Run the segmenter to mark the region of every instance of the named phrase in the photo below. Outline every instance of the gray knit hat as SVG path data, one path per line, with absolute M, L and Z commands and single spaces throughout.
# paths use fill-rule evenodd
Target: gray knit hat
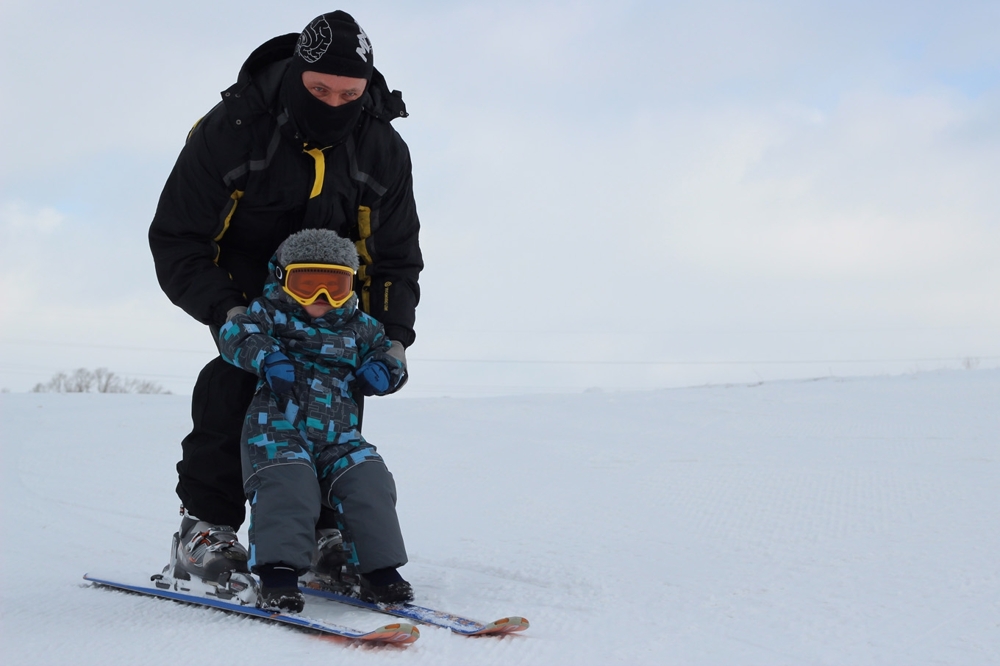
M 293 263 L 319 263 L 346 266 L 356 271 L 359 266 L 358 254 L 353 242 L 340 236 L 332 230 L 322 229 L 305 229 L 289 236 L 278 248 L 276 253 L 278 261 L 283 268 Z

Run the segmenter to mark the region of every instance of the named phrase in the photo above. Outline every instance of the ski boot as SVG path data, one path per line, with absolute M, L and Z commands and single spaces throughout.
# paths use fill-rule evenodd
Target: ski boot
M 257 599 L 257 583 L 249 574 L 247 550 L 238 542 L 236 533 L 231 527 L 211 524 L 193 517 L 182 507 L 182 521 L 180 530 L 173 535 L 170 559 L 162 574 L 152 577 L 157 587 L 201 594 L 228 600 L 234 599 L 243 604 L 253 604 Z
M 395 604 L 413 601 L 414 597 L 412 586 L 402 578 L 395 567 L 381 569 L 361 575 L 358 590 L 358 595 L 362 600 L 378 604 Z
M 245 548 L 240 544 L 235 530 L 228 526 L 216 525 L 197 519 L 184 510 L 180 529 L 176 536 L 174 577 L 187 580 L 193 575 L 206 581 L 217 581 L 221 575 L 227 572 L 240 573 L 249 573 L 248 562 L 249 557 Z
M 331 577 L 339 574 L 344 566 L 348 564 L 350 556 L 350 546 L 344 542 L 340 530 L 333 528 L 325 528 L 317 530 L 317 546 L 313 556 L 310 571 L 319 576 Z
M 344 542 L 342 533 L 338 529 L 324 528 L 317 531 L 317 548 L 314 553 L 310 570 L 300 578 L 300 585 L 311 588 L 350 596 L 374 603 L 401 603 L 414 600 L 413 593 L 411 585 L 403 579 L 395 568 L 387 568 L 364 574 L 358 574 L 356 565 L 351 563 L 351 546 Z
M 298 577 L 293 568 L 276 565 L 266 565 L 255 568 L 261 582 L 256 604 L 261 610 L 283 613 L 288 612 L 298 613 L 303 610 L 305 602 L 304 594 L 298 589 Z
M 358 578 L 347 573 L 351 550 L 350 545 L 344 542 L 342 533 L 337 528 L 323 528 L 316 531 L 317 547 L 313 554 L 310 570 L 301 576 L 299 580 L 300 585 L 325 591 L 354 596 L 354 589 Z

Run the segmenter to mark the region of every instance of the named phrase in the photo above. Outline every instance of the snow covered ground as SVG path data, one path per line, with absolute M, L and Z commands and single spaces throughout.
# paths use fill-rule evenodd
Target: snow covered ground
M 521 613 L 533 622 L 525 635 L 471 640 L 429 627 L 411 648 L 364 648 L 325 641 L 284 628 L 167 602 L 88 588 L 80 578 L 86 572 L 155 573 L 164 563 L 177 518 L 173 466 L 189 421 L 187 396 L 0 394 L 3 482 L 0 602 L 3 664 L 323 663 L 524 664 L 986 664 L 1000 661 L 1000 370 L 975 370 L 881 378 L 835 379 L 651 391 L 478 399 L 383 399 L 369 402 L 365 432 L 391 464 L 400 490 L 400 513 L 412 561 L 404 570 L 422 601 L 488 620 Z M 381 622 L 345 609 L 345 623 L 372 628 Z

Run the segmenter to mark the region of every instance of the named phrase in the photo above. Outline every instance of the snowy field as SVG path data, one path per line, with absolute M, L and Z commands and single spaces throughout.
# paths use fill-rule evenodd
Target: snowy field
M 407 648 L 367 648 L 322 640 L 293 630 L 167 602 L 88 588 L 80 578 L 86 572 L 154 573 L 166 562 L 170 535 L 178 525 L 173 466 L 189 423 L 187 396 L 0 394 L 0 433 L 3 448 L 2 557 L 0 597 L 3 664 L 367 664 L 997 664 L 1000 659 L 1000 370 L 975 370 L 881 378 L 833 379 L 653 391 L 478 399 L 387 399 L 369 401 L 365 432 L 387 458 L 400 490 L 399 510 L 412 562 L 403 570 L 423 602 L 486 620 L 521 613 L 533 623 L 526 634 L 504 638 L 467 639 L 424 627 L 421 640 Z M 373 629 L 382 619 L 345 609 L 344 623 Z

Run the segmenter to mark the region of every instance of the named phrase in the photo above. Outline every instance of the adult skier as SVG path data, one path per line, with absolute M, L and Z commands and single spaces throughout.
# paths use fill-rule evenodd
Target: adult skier
M 389 353 L 405 367 L 405 348 L 414 342 L 415 309 L 419 299 L 418 276 L 423 265 L 418 240 L 419 224 L 412 191 L 411 162 L 406 144 L 388 123 L 407 114 L 400 93 L 388 89 L 384 77 L 373 67 L 373 50 L 367 35 L 348 13 L 336 11 L 317 16 L 302 32 L 275 37 L 257 48 L 244 63 L 236 82 L 222 93 L 222 101 L 195 124 L 165 185 L 148 235 L 159 283 L 171 301 L 210 329 L 215 340 L 222 326 L 262 293 L 271 256 L 288 235 L 306 228 L 329 229 L 354 242 L 361 262 L 355 281 L 361 309 L 381 323 L 391 344 Z M 182 518 L 173 553 L 182 572 L 214 582 L 229 571 L 247 572 L 248 553 L 235 536 L 246 515 L 240 456 L 240 431 L 259 378 L 218 358 L 208 363 L 199 375 L 192 396 L 193 430 L 183 439 L 177 491 L 182 503 Z M 316 528 L 321 531 L 334 525 L 333 517 L 324 512 Z

